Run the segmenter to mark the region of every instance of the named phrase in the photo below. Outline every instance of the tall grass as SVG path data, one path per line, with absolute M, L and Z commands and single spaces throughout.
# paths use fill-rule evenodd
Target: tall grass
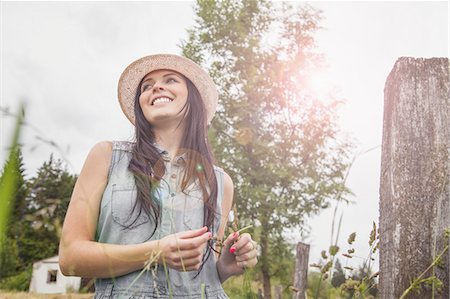
M 19 114 L 17 115 L 11 143 L 10 144 L 8 158 L 3 173 L 0 178 L 0 255 L 4 247 L 5 235 L 10 216 L 14 198 L 14 193 L 17 187 L 18 179 L 17 177 L 18 161 L 16 157 L 19 144 L 19 138 L 24 116 L 24 107 L 22 102 L 19 108 Z

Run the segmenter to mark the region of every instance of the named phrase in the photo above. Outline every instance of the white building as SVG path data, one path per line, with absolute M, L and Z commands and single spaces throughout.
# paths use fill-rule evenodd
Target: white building
M 32 277 L 29 289 L 30 292 L 39 293 L 45 293 L 49 294 L 56 293 L 79 292 L 78 291 L 80 287 L 81 277 L 72 277 L 64 276 L 61 271 L 59 267 L 59 259 L 58 255 L 53 257 L 49 258 L 38 261 L 33 264 L 33 268 Z

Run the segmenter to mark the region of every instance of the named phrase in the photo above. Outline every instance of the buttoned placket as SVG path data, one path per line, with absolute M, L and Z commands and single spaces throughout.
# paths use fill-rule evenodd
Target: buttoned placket
M 164 185 L 167 189 L 165 193 L 167 197 L 161 199 L 162 201 L 163 213 L 161 221 L 162 221 L 162 234 L 166 235 L 174 232 L 175 228 L 173 227 L 174 223 L 172 214 L 177 203 L 177 194 L 180 190 L 181 171 L 185 163 L 184 156 L 185 155 L 177 156 L 171 162 L 170 156 L 168 152 L 162 149 L 161 155 L 165 165 L 165 173 L 162 179 L 164 181 Z
M 181 170 L 183 167 L 185 162 L 184 158 L 185 154 L 180 155 L 175 157 L 173 162 L 170 161 L 170 157 L 167 151 L 164 151 L 162 154 L 163 159 L 165 162 L 166 174 L 165 172 L 164 178 L 168 184 L 169 190 L 168 190 L 170 198 L 174 198 L 177 192 L 180 192 L 180 188 Z

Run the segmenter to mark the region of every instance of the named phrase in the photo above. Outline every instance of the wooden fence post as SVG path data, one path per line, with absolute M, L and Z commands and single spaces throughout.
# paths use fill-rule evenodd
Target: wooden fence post
M 282 299 L 282 286 L 280 285 L 276 285 L 275 288 L 275 299 Z
M 380 298 L 384 299 L 399 298 L 410 285 L 412 278 L 417 277 L 432 264 L 433 258 L 441 252 L 445 246 L 443 236 L 445 228 L 450 227 L 450 107 L 449 84 L 449 58 L 416 59 L 412 58 L 399 58 L 387 79 L 384 92 L 384 112 L 382 150 L 380 195 Z M 442 258 L 443 268 L 435 267 L 435 274 L 443 282 L 443 291 L 439 293 L 435 292 L 435 298 L 449 298 L 449 260 L 448 253 Z M 406 298 L 431 298 L 431 287 L 422 288 L 420 294 L 412 292 Z M 423 278 L 432 276 L 434 272 L 428 271 Z
M 259 288 L 258 291 L 258 299 L 264 299 L 264 298 L 263 294 L 262 289 Z
M 294 286 L 293 299 L 306 299 L 305 295 L 307 288 L 307 278 L 309 257 L 310 245 L 300 242 L 298 242 L 296 249 L 296 261 L 294 281 Z

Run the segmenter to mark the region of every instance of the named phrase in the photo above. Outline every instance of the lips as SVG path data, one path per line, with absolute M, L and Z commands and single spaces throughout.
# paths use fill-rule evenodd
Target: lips
M 151 105 L 154 105 L 159 103 L 168 102 L 172 102 L 173 100 L 174 99 L 164 96 L 159 96 L 155 98 L 154 98 L 151 103 Z

